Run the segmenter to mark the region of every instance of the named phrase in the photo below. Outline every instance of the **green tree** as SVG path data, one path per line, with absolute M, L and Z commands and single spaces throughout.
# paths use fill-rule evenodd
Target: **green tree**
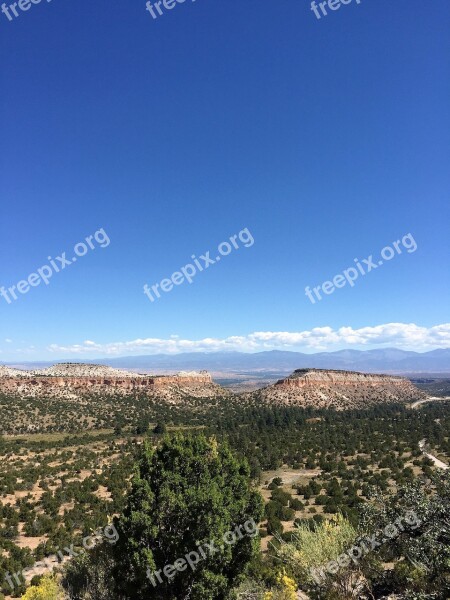
M 376 495 L 376 503 L 366 504 L 362 509 L 361 528 L 369 533 L 389 526 L 395 534 L 380 547 L 375 550 L 385 562 L 392 562 L 396 565 L 393 571 L 384 570 L 379 578 L 374 577 L 374 587 L 385 589 L 392 593 L 405 594 L 405 598 L 412 599 L 414 593 L 433 594 L 439 600 L 450 598 L 450 472 L 433 474 L 431 481 L 419 479 L 398 489 L 395 495 Z M 367 578 L 374 575 L 368 571 Z
M 167 432 L 167 428 L 164 422 L 160 422 L 162 423 L 159 423 L 154 427 L 153 432 L 155 434 L 163 435 L 164 434 Z
M 215 438 L 206 438 L 203 434 L 190 436 L 178 435 L 164 439 L 160 447 L 155 450 L 146 441 L 142 451 L 124 514 L 118 521 L 119 541 L 115 549 L 117 564 L 116 582 L 120 582 L 118 592 L 134 599 L 149 598 L 185 598 L 204 600 L 225 598 L 239 581 L 248 564 L 258 551 L 257 524 L 262 517 L 262 498 L 251 487 L 248 463 L 237 459 L 226 444 L 218 444 Z M 206 544 L 213 545 L 215 551 L 206 551 L 193 568 L 173 569 L 170 580 L 164 573 L 164 568 L 194 552 L 200 557 L 199 547 L 206 549 Z M 251 536 L 243 526 L 251 522 L 253 526 Z M 230 534 L 240 527 L 241 536 L 235 533 L 233 543 L 226 542 L 234 537 Z M 153 573 L 155 585 L 149 579 Z

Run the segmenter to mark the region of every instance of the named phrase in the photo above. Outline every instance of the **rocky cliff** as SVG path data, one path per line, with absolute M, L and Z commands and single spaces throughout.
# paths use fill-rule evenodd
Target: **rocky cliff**
M 279 381 L 275 384 L 249 394 L 247 398 L 270 404 L 305 406 L 313 406 L 317 408 L 333 408 L 340 410 L 355 408 L 362 408 L 380 403 L 401 402 L 408 403 L 425 397 L 424 393 L 417 388 L 406 378 L 384 375 L 371 374 L 348 371 L 313 369 L 301 369 L 295 371 L 288 377 Z
M 211 376 L 206 372 L 181 372 L 176 375 L 166 376 L 152 376 L 118 370 L 100 365 L 92 365 L 63 363 L 41 371 L 23 371 L 4 368 L 0 369 L 0 392 L 23 397 L 53 397 L 76 398 L 94 394 L 103 395 L 126 395 L 136 393 L 161 396 L 168 400 L 173 400 L 188 395 L 195 397 L 212 397 L 220 393 L 227 393 L 221 387 L 213 383 Z

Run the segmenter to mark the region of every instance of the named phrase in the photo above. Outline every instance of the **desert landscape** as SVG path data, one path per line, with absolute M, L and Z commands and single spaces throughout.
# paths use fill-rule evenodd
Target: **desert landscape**
M 264 562 L 275 562 L 281 544 L 307 523 L 319 524 L 339 513 L 356 524 L 360 506 L 370 501 L 374 488 L 390 494 L 419 478 L 429 479 L 449 468 L 450 450 L 448 427 L 450 420 L 450 397 L 429 397 L 406 378 L 335 370 L 300 369 L 273 384 L 254 391 L 237 394 L 214 383 L 208 372 L 185 372 L 168 376 L 141 374 L 100 365 L 59 363 L 43 370 L 20 370 L 4 367 L 0 371 L 1 442 L 0 509 L 7 552 L 2 559 L 5 578 L 13 565 L 23 564 L 31 570 L 14 583 L 13 591 L 4 578 L 3 591 L 6 598 L 17 597 L 36 577 L 65 571 L 72 558 L 63 548 L 80 548 L 85 537 L 108 526 L 124 509 L 132 480 L 133 463 L 146 440 L 156 448 L 166 434 L 201 432 L 227 442 L 249 462 L 251 477 L 264 500 L 264 516 L 260 524 L 260 549 Z M 31 566 L 46 559 L 47 563 L 36 570 Z M 4 416 L 15 413 L 13 421 Z
M 448 46 L 449 0 L 410 3 L 390 0 L 307 0 L 223 2 L 200 0 L 75 1 L 1 0 L 0 236 L 0 600 L 450 600 L 450 344 L 448 242 L 450 175 L 447 158 L 450 138 Z

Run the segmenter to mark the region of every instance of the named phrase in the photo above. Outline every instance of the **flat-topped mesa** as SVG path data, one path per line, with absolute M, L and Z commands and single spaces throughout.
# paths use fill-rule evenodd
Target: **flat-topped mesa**
M 26 377 L 30 377 L 31 375 L 29 371 L 26 371 L 1 365 L 0 366 L 0 378 L 5 378 Z
M 45 369 L 39 369 L 28 372 L 34 376 L 68 377 L 77 377 L 81 378 L 86 377 L 96 378 L 101 377 L 109 377 L 113 378 L 124 377 L 130 378 L 143 377 L 141 374 L 113 368 L 105 365 L 82 363 L 59 363 Z
M 365 373 L 352 371 L 320 369 L 310 368 L 312 369 L 299 369 L 294 371 L 291 375 L 284 379 L 277 381 L 276 385 L 283 385 L 295 387 L 305 387 L 313 385 L 329 384 L 344 385 L 353 385 L 358 384 L 371 385 L 375 386 L 386 382 L 412 385 L 407 379 L 402 377 L 379 374 Z
M 120 370 L 101 365 L 91 365 L 75 363 L 62 363 L 43 370 L 12 372 L 4 370 L 0 375 L 0 392 L 23 396 L 55 396 L 80 397 L 86 394 L 97 394 L 106 395 L 111 394 L 146 393 L 150 395 L 157 393 L 181 395 L 188 394 L 199 397 L 211 397 L 222 389 L 214 383 L 209 373 L 205 371 L 197 372 L 181 372 L 174 375 L 147 375 Z
M 280 380 L 274 385 L 265 388 L 254 393 L 254 397 L 264 402 L 277 405 L 311 406 L 317 408 L 334 408 L 338 410 L 361 408 L 377 404 L 398 402 L 403 404 L 427 397 L 407 379 L 402 377 L 379 374 L 373 374 L 339 370 L 315 369 L 300 369 L 295 371 L 287 378 Z
M 193 385 L 212 384 L 213 382 L 211 375 L 207 371 L 193 372 L 185 372 L 183 371 L 173 375 L 156 376 L 152 378 L 152 384 L 156 387 L 164 387 L 170 385 Z

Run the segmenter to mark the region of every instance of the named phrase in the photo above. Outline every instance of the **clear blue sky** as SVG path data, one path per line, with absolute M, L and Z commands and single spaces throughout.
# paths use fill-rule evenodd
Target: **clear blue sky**
M 427 341 L 403 340 L 377 334 L 374 343 L 423 349 L 449 345 L 449 329 L 441 328 L 429 337 L 429 329 L 449 322 L 449 168 L 450 93 L 448 26 L 450 14 L 449 0 L 361 0 L 317 20 L 306 0 L 187 1 L 154 21 L 142 0 L 55 0 L 31 6 L 11 22 L 0 12 L 1 85 L 0 140 L 1 167 L 0 284 L 8 289 L 64 250 L 70 258 L 75 244 L 102 227 L 112 241 L 107 248 L 97 249 L 10 304 L 0 297 L 0 361 L 75 356 L 73 345 L 93 341 L 98 347 L 82 356 L 100 356 L 105 352 L 165 351 L 164 342 L 134 344 L 137 338 L 197 340 L 248 336 L 254 332 L 305 332 L 324 327 L 361 329 L 395 323 L 416 324 Z M 143 284 L 156 284 L 208 249 L 215 255 L 218 244 L 246 227 L 253 233 L 254 246 L 240 249 L 196 277 L 193 284 L 181 284 L 152 304 L 143 292 Z M 368 255 L 378 256 L 381 249 L 409 232 L 415 237 L 417 251 L 403 254 L 314 304 L 305 296 L 305 287 L 319 285 Z M 345 338 L 323 348 L 361 347 Z M 310 352 L 312 346 L 291 345 Z

